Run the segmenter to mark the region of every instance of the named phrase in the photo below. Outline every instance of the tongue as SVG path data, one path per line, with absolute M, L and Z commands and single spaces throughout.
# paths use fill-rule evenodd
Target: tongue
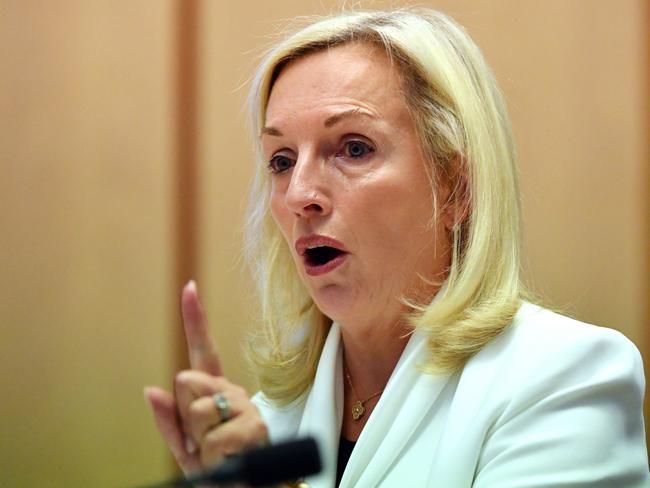
M 322 246 L 317 248 L 309 249 L 307 253 L 308 260 L 311 265 L 322 265 L 326 264 L 343 252 L 338 249 L 327 246 Z

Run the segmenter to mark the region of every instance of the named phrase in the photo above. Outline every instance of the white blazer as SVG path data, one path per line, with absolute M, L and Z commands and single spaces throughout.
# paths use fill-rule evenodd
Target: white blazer
M 417 331 L 412 335 L 378 403 L 370 415 L 347 464 L 340 487 L 528 488 L 532 487 L 650 487 L 642 408 L 645 384 L 640 354 L 634 345 L 617 331 L 585 324 L 530 304 L 523 304 L 510 327 L 473 357 L 462 370 L 452 375 L 427 375 L 416 369 L 427 357 L 426 336 Z M 306 481 L 314 488 L 333 488 L 335 483 L 338 446 L 342 421 L 343 380 L 339 325 L 334 324 L 329 331 L 312 387 L 303 398 L 286 408 L 276 408 L 260 394 L 254 397 L 274 441 L 299 435 L 313 435 L 318 439 L 324 464 L 324 472 Z

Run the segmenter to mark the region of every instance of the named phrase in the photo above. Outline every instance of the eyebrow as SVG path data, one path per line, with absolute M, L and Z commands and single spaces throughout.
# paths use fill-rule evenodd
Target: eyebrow
M 336 124 L 342 120 L 360 115 L 375 119 L 376 119 L 376 116 L 370 112 L 360 108 L 354 108 L 329 116 L 324 122 L 324 127 L 329 128 Z M 264 126 L 261 130 L 261 135 L 279 136 L 283 136 L 283 134 L 278 128 Z

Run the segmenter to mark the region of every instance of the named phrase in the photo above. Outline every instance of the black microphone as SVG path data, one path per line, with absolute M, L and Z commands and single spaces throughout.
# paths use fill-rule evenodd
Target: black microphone
M 322 468 L 321 461 L 316 441 L 312 438 L 304 438 L 253 449 L 238 455 L 228 457 L 221 464 L 207 471 L 170 481 L 141 487 L 142 488 L 191 488 L 195 485 L 209 483 L 224 484 L 241 483 L 254 487 L 296 480 L 306 476 L 319 473 Z

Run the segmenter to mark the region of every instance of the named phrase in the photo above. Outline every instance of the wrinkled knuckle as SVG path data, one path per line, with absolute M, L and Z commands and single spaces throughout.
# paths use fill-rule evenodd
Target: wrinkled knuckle
M 224 435 L 215 429 L 205 437 L 201 448 L 212 458 L 221 457 L 237 453 L 239 451 L 236 439 L 231 435 Z
M 214 436 L 212 432 L 210 432 L 204 436 L 200 444 L 200 448 L 201 456 L 213 457 L 215 453 L 219 453 L 219 439 Z
M 210 437 L 210 435 L 206 435 L 202 440 L 200 444 L 200 452 L 202 457 L 207 456 L 209 457 L 213 455 L 213 453 L 218 452 L 218 442 Z
M 200 419 L 203 415 L 203 410 L 202 406 L 199 402 L 195 401 L 188 406 L 188 414 L 191 419 Z
M 216 464 L 223 459 L 224 456 L 219 448 L 219 444 L 213 441 L 207 440 L 201 445 L 200 455 L 201 463 L 204 468 L 208 468 Z
M 174 382 L 177 387 L 188 387 L 192 379 L 192 371 L 188 370 L 184 370 L 177 373 L 174 379 Z
M 264 441 L 268 440 L 269 436 L 268 432 L 268 428 L 265 422 L 259 417 L 254 423 L 253 427 L 256 434 L 256 438 L 259 440 Z
M 221 448 L 221 452 L 225 455 L 233 455 L 239 453 L 241 450 L 241 443 L 236 438 L 232 437 L 228 437 L 222 440 L 220 448 Z

